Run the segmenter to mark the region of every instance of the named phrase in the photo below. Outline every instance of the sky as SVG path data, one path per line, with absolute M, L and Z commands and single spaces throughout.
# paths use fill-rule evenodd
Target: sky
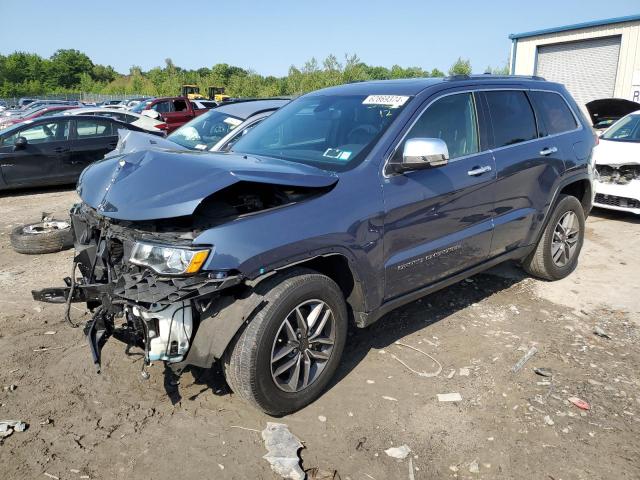
M 301 66 L 313 56 L 320 61 L 333 52 L 341 62 L 345 54 L 357 54 L 366 64 L 390 67 L 394 64 L 446 71 L 458 57 L 469 58 L 475 72 L 482 73 L 488 65 L 500 67 L 507 63 L 510 47 L 509 34 L 587 21 L 640 13 L 640 2 L 636 0 L 540 0 L 532 1 L 393 0 L 320 0 L 247 0 L 220 2 L 200 0 L 173 1 L 163 0 L 110 0 L 105 2 L 86 0 L 0 0 L 0 53 L 5 55 L 17 50 L 31 52 L 47 57 L 59 48 L 74 48 L 86 53 L 95 63 L 111 65 L 119 72 L 126 73 L 131 65 L 137 65 L 146 70 L 163 64 L 170 57 L 176 65 L 189 69 L 226 63 L 253 70 L 264 75 L 285 76 L 291 65 Z

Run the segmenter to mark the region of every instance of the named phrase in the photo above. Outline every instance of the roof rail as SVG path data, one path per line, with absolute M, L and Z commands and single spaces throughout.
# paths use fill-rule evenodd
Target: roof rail
M 494 75 L 488 72 L 482 74 L 476 74 L 468 75 L 464 74 L 458 75 L 453 75 L 443 78 L 447 81 L 474 80 L 488 80 L 503 79 L 507 80 L 514 79 L 542 81 L 546 81 L 546 79 L 540 76 L 532 75 Z

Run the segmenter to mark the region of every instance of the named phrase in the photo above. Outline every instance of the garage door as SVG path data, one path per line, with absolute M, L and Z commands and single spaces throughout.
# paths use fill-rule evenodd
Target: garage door
M 621 36 L 610 37 L 571 42 L 551 45 L 539 46 L 537 50 L 537 59 L 536 74 L 552 81 L 563 83 L 581 107 L 592 100 L 613 97 L 616 77 Z

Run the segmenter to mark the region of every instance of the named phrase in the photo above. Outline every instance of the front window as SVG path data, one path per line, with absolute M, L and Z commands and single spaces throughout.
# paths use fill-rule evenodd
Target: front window
M 447 145 L 450 159 L 456 158 L 473 154 L 479 152 L 479 139 L 474 98 L 471 93 L 462 93 L 443 97 L 430 105 L 414 124 L 406 136 L 404 141 L 415 138 L 437 138 L 443 140 Z M 396 161 L 401 161 L 404 144 L 396 150 Z
M 625 142 L 640 142 L 640 114 L 634 114 L 623 118 L 617 122 L 604 133 L 601 138 L 605 140 L 609 140 Z
M 327 170 L 342 171 L 352 168 L 363 159 L 404 107 L 410 97 L 395 95 L 314 95 L 300 98 L 279 110 L 240 139 L 233 148 L 235 152 L 275 157 L 289 161 L 310 164 Z
M 69 121 L 55 121 L 57 122 L 45 123 L 36 125 L 18 130 L 3 139 L 2 145 L 14 145 L 17 138 L 22 137 L 26 138 L 29 144 L 37 144 L 68 140 L 69 126 Z
M 226 114 L 218 111 L 213 110 L 196 118 L 178 129 L 166 138 L 172 141 L 187 148 L 195 150 L 207 150 L 214 146 L 217 142 L 242 123 L 241 119 Z

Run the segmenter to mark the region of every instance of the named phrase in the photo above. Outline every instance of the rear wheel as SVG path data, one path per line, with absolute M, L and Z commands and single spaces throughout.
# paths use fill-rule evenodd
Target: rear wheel
M 554 211 L 535 249 L 523 262 L 524 270 L 533 275 L 548 280 L 558 280 L 566 277 L 577 267 L 578 259 L 584 241 L 585 221 L 584 211 L 581 204 L 574 196 L 561 195 Z
M 323 392 L 336 370 L 345 344 L 347 329 L 347 313 L 344 298 L 338 286 L 330 278 L 309 270 L 297 269 L 275 280 L 276 284 L 264 296 L 266 304 L 253 318 L 228 351 L 224 361 L 225 375 L 231 389 L 242 398 L 268 414 L 279 416 L 296 411 L 313 401 Z

